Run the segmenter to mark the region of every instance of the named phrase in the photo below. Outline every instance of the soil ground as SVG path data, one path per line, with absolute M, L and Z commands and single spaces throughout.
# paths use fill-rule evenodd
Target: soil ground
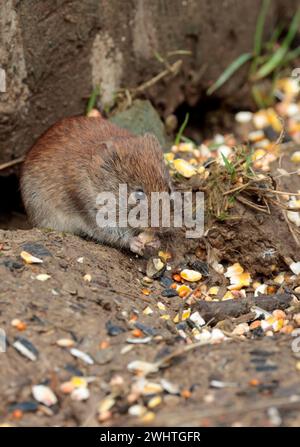
M 97 414 L 99 403 L 110 391 L 110 382 L 113 377 L 121 376 L 123 381 L 111 419 L 101 424 L 127 426 L 148 425 L 139 419 L 128 415 L 128 399 L 134 375 L 127 370 L 128 363 L 134 360 L 153 361 L 183 345 L 172 321 L 178 310 L 183 307 L 183 300 L 178 297 L 166 298 L 161 295 L 163 288 L 159 281 L 155 281 L 148 296 L 141 293 L 146 261 L 126 253 L 71 235 L 37 229 L 0 231 L 1 252 L 0 261 L 0 328 L 5 330 L 8 342 L 7 353 L 0 353 L 0 422 L 20 426 L 86 426 L 99 425 Z M 276 334 L 272 337 L 257 334 L 202 347 L 186 353 L 152 376 L 151 380 L 158 383 L 162 377 L 190 392 L 180 395 L 163 395 L 162 403 L 154 409 L 155 417 L 148 423 L 157 426 L 262 426 L 271 425 L 300 426 L 299 372 L 296 368 L 297 359 L 292 349 L 291 335 Z M 280 268 L 283 257 L 290 256 L 296 261 L 298 249 L 285 223 L 279 215 L 266 216 L 263 220 L 257 218 L 257 213 L 245 209 L 239 209 L 243 220 L 237 224 L 219 223 L 210 229 L 206 241 L 219 252 L 223 262 L 241 262 L 255 278 L 268 273 L 274 263 Z M 20 418 L 14 410 L 23 402 L 33 402 L 31 391 L 32 385 L 46 383 L 58 395 L 58 403 L 49 410 L 44 405 L 24 413 Z M 95 376 L 95 381 L 89 385 L 90 399 L 78 403 L 60 391 L 60 385 L 74 375 Z M 128 322 L 132 315 L 138 315 L 138 321 L 157 331 L 157 336 L 149 344 L 135 345 L 128 353 L 121 353 L 132 328 Z M 201 244 L 177 235 L 170 248 L 176 255 L 170 265 L 185 264 Z M 56 341 L 62 338 L 72 338 L 77 348 L 93 357 L 95 364 L 88 365 L 57 345 Z M 12 344 L 17 337 L 25 337 L 38 351 L 37 361 L 30 361 L 15 350 Z M 25 265 L 19 254 L 24 249 L 44 259 L 40 265 Z M 106 326 L 108 320 L 125 330 L 118 335 L 109 337 Z M 291 182 L 282 182 L 281 187 L 295 191 L 300 188 L 299 176 L 294 176 Z M 159 318 L 161 314 L 156 305 L 158 301 L 164 303 L 171 317 L 169 321 Z M 16 317 L 26 323 L 26 329 L 20 332 L 10 324 Z M 276 251 L 271 263 L 261 254 L 270 248 Z M 43 283 L 35 277 L 40 273 L 46 273 L 52 277 Z M 213 388 L 211 380 L 226 382 L 223 388 Z M 289 156 L 281 160 L 282 168 L 289 169 Z M 218 280 L 212 273 L 206 281 L 214 286 Z M 150 316 L 142 312 L 148 305 L 154 310 Z M 108 349 L 100 349 L 104 341 L 109 341 Z M 83 280 L 85 274 L 91 274 L 91 282 Z M 147 403 L 146 397 L 138 399 L 138 403 Z

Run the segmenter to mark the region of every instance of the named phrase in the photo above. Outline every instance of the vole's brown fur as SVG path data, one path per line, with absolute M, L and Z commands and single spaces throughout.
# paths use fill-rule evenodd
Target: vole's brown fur
M 163 155 L 158 140 L 152 135 L 136 136 L 101 118 L 74 117 L 61 120 L 42 135 L 28 153 L 22 168 L 21 179 L 21 190 L 24 204 L 30 219 L 34 225 L 91 237 L 99 241 L 119 247 L 131 248 L 135 252 L 142 252 L 136 245 L 136 236 L 141 230 L 130 228 L 98 228 L 96 221 L 97 206 L 96 198 L 99 193 L 109 191 L 118 194 L 119 184 L 128 184 L 128 193 L 141 189 L 148 195 L 153 191 L 169 191 L 169 177 L 163 159 Z

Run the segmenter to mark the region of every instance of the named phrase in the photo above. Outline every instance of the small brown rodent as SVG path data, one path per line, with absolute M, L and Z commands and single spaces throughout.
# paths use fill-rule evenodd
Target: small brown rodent
M 105 191 L 117 192 L 120 184 L 127 184 L 129 194 L 136 191 L 148 195 L 152 192 L 169 192 L 170 188 L 169 175 L 164 163 L 162 150 L 156 137 L 150 134 L 136 136 L 104 119 L 85 117 L 64 118 L 42 135 L 28 153 L 24 162 L 21 175 L 21 191 L 25 207 L 29 217 L 34 225 L 89 237 L 103 243 L 122 248 L 127 248 L 136 253 L 143 254 L 146 241 L 141 236 L 143 228 L 99 228 L 96 221 L 97 208 L 96 199 L 98 194 Z M 155 237 L 152 243 L 156 247 L 159 241 Z

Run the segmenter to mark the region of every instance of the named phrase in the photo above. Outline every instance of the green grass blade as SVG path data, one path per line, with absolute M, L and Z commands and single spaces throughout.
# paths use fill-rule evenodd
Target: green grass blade
M 261 79 L 267 76 L 282 63 L 287 52 L 288 52 L 290 45 L 296 34 L 299 28 L 300 20 L 300 8 L 295 15 L 291 23 L 287 34 L 281 46 L 277 50 L 264 65 L 261 66 L 254 77 L 256 80 Z
M 191 139 L 182 135 L 181 137 L 181 141 L 185 143 L 192 143 L 195 147 L 196 145 L 196 143 Z
M 93 89 L 93 91 L 88 101 L 88 102 L 86 110 L 86 115 L 94 108 L 98 97 L 100 93 L 100 88 L 101 87 L 97 86 Z
M 285 65 L 292 61 L 298 57 L 300 56 L 300 46 L 288 52 L 285 57 L 282 64 Z
M 255 56 L 259 56 L 261 54 L 263 38 L 263 34 L 265 22 L 270 3 L 270 0 L 263 0 L 262 3 L 261 9 L 257 20 L 256 29 L 254 39 L 254 52 Z
M 183 133 L 188 123 L 189 119 L 189 113 L 186 113 L 185 119 L 184 120 L 176 136 L 174 144 L 177 145 L 180 143 L 182 136 Z
M 210 95 L 220 88 L 224 83 L 228 81 L 233 74 L 243 65 L 247 62 L 253 57 L 252 53 L 245 53 L 241 55 L 230 64 L 225 70 L 214 84 L 207 90 L 207 94 Z
M 281 23 L 275 29 L 270 39 L 266 44 L 267 48 L 272 49 L 274 46 L 278 41 L 284 29 L 284 25 L 285 24 Z
M 222 152 L 221 151 L 221 155 L 224 162 L 225 167 L 228 173 L 232 176 L 235 174 L 235 168 L 234 166 Z

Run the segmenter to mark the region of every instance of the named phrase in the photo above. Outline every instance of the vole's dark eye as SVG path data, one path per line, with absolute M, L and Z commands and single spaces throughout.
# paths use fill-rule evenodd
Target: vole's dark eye
M 142 189 L 139 189 L 135 191 L 134 194 L 136 200 L 144 200 L 146 197 L 146 195 Z

